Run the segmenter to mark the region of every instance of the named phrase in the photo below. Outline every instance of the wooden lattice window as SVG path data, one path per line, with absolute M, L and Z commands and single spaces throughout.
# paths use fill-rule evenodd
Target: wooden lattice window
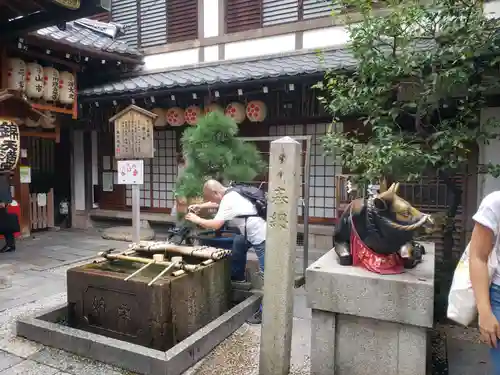
M 304 20 L 323 17 L 328 17 L 332 15 L 332 4 L 331 0 L 227 0 L 226 13 L 226 31 L 230 33 L 243 31 Z
M 125 35 L 119 37 L 133 47 L 145 48 L 163 45 L 176 42 L 195 39 L 198 37 L 198 0 L 112 0 L 111 18 L 113 22 L 122 23 L 125 27 Z
M 181 41 L 196 39 L 198 36 L 198 0 L 168 0 L 167 7 L 167 39 L 168 43 L 180 42 Z
M 138 0 L 112 0 L 111 9 L 112 21 L 118 23 L 122 24 L 125 28 L 125 34 L 119 38 L 126 42 L 129 46 L 134 47 L 138 47 Z
M 226 32 L 231 33 L 255 29 L 262 27 L 262 12 L 263 0 L 227 0 L 225 13 L 226 25 Z
M 138 14 L 139 46 L 143 48 L 167 44 L 167 9 L 166 0 L 139 0 Z

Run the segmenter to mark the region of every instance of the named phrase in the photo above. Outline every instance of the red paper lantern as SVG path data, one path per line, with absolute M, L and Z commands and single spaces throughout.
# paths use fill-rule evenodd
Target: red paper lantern
M 190 106 L 185 110 L 184 115 L 186 123 L 192 126 L 193 126 L 197 125 L 199 118 L 202 113 L 200 107 L 196 106 Z
M 171 126 L 180 126 L 184 125 L 186 121 L 185 116 L 184 110 L 178 107 L 174 107 L 169 109 L 166 112 L 166 119 L 167 123 Z
M 260 101 L 250 101 L 247 105 L 246 110 L 246 114 L 248 118 L 251 122 L 263 122 L 267 116 L 267 107 L 264 102 Z
M 246 116 L 245 110 L 245 106 L 242 104 L 238 102 L 232 102 L 226 107 L 225 111 L 225 115 L 231 118 L 238 124 L 242 123 L 244 120 Z

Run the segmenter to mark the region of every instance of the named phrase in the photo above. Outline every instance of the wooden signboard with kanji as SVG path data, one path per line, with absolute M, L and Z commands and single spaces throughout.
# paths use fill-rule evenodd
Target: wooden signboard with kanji
M 153 124 L 157 117 L 156 114 L 131 104 L 130 106 L 112 117 L 109 121 L 114 123 L 115 137 L 115 159 L 146 159 L 154 157 L 154 131 Z

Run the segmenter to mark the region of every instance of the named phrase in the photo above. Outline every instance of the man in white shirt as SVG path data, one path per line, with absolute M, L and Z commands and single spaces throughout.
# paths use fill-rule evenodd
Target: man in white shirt
M 500 345 L 498 345 L 500 338 L 500 327 L 499 323 L 500 315 L 500 268 L 494 273 L 490 284 L 490 279 L 488 265 L 490 255 L 500 258 L 499 234 L 500 224 L 500 190 L 490 194 L 483 199 L 477 212 L 473 217 L 475 223 L 470 244 L 470 273 L 471 281 L 475 296 L 478 312 L 480 332 L 482 341 L 491 347 L 491 357 L 496 374 L 500 374 Z
M 245 272 L 247 260 L 247 253 L 249 248 L 253 248 L 258 258 L 261 277 L 263 277 L 264 272 L 265 242 L 267 225 L 265 220 L 258 216 L 257 210 L 254 204 L 247 198 L 243 196 L 236 191 L 232 191 L 215 180 L 209 180 L 204 185 L 203 192 L 206 203 L 189 206 L 194 211 L 204 208 L 218 208 L 218 212 L 213 219 L 203 219 L 193 213 L 188 213 L 184 218 L 204 228 L 209 229 L 218 230 L 228 221 L 240 230 L 240 235 L 235 236 L 233 244 L 231 266 L 232 270 L 232 280 L 235 282 L 242 282 L 246 281 L 246 276 Z M 260 323 L 261 308 L 254 317 L 254 323 Z

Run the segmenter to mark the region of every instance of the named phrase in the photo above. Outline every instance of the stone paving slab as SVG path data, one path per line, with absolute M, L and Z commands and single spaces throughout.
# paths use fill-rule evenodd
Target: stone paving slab
M 30 360 L 56 368 L 63 371 L 64 373 L 78 375 L 94 375 L 92 374 L 101 375 L 120 375 L 124 374 L 124 370 L 117 369 L 107 365 L 84 358 L 59 350 L 47 347 L 45 347 L 40 351 L 29 357 Z
M 11 354 L 4 351 L 0 350 L 0 371 L 2 371 L 6 369 L 16 365 L 24 361 L 24 359 L 20 357 Z
M 19 364 L 4 370 L 0 372 L 0 375 L 53 375 L 59 372 L 58 369 L 51 367 L 29 360 L 25 360 Z
M 36 234 L 32 237 L 18 240 L 16 252 L 0 254 L 0 263 L 14 270 L 7 275 L 7 282 L 2 282 L 2 288 L 0 288 L 0 311 L 13 308 L 46 297 L 64 292 L 66 287 L 65 274 L 67 268 L 82 260 L 96 258 L 98 252 L 112 248 L 126 249 L 126 245 L 122 242 L 103 240 L 98 232 L 89 233 L 81 231 L 69 230 L 67 231 L 45 232 Z M 52 273 L 51 270 L 58 270 Z

